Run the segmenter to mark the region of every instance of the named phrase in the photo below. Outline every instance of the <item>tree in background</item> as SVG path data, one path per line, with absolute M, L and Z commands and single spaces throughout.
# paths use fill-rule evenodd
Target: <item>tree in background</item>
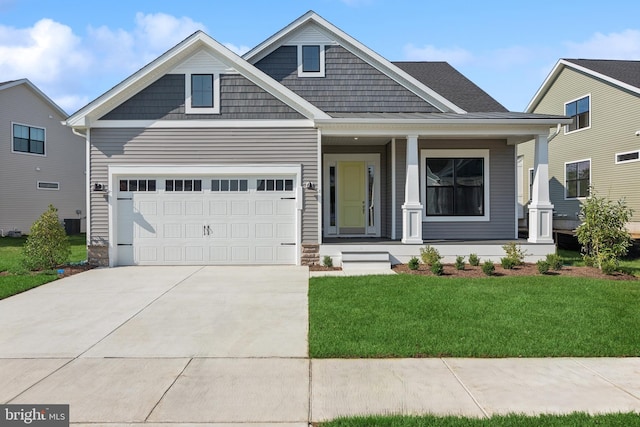
M 608 274 L 618 269 L 618 262 L 620 258 L 626 255 L 631 244 L 631 236 L 626 228 L 626 224 L 632 216 L 633 210 L 626 206 L 624 199 L 615 202 L 598 196 L 592 188 L 591 196 L 587 198 L 581 207 L 580 215 L 581 225 L 575 230 L 578 241 L 582 246 L 582 254 L 586 264 L 598 267 L 602 271 Z
M 48 209 L 33 223 L 28 237 L 23 248 L 23 253 L 25 257 L 24 262 L 26 267 L 33 270 L 51 269 L 68 262 L 71 253 L 70 248 L 70 244 L 63 226 L 58 217 L 57 209 L 53 205 L 49 205 Z

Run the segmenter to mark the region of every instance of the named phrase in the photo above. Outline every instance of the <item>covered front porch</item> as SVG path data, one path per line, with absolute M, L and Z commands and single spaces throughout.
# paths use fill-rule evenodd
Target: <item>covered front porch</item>
M 340 123 L 334 121 L 319 127 L 322 135 L 319 162 L 318 202 L 319 206 L 319 258 L 331 257 L 334 265 L 341 265 L 344 260 L 358 259 L 360 254 L 371 254 L 370 260 L 387 258 L 390 264 L 405 263 L 428 244 L 438 249 L 445 262 L 453 262 L 456 256 L 465 256 L 474 253 L 484 260 L 499 261 L 504 255 L 503 245 L 511 241 L 519 243 L 527 255 L 526 262 L 534 262 L 555 251 L 552 235 L 552 206 L 549 200 L 548 167 L 548 130 L 557 124 L 558 118 L 529 117 L 517 119 L 517 113 L 514 117 L 444 117 L 431 115 L 427 118 L 388 120 L 346 119 Z M 536 151 L 532 201 L 529 205 L 529 237 L 525 240 L 518 240 L 518 207 L 515 145 L 533 139 Z M 362 255 L 361 262 L 366 263 L 367 257 Z

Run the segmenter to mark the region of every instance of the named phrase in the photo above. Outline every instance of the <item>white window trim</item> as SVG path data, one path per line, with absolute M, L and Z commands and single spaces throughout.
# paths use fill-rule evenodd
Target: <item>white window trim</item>
M 194 71 L 194 72 L 185 73 L 185 114 L 220 114 L 220 77 L 219 73 Z M 213 107 L 209 108 L 191 107 L 191 83 L 193 74 L 209 74 L 213 75 Z
M 640 155 L 640 150 L 630 150 L 632 151 L 622 152 L 616 153 L 614 157 L 615 164 L 623 164 L 636 162 L 640 161 Z M 630 154 L 634 154 L 632 153 L 637 153 L 639 154 L 639 158 L 637 159 L 628 160 L 620 161 L 618 160 L 618 156 L 623 155 Z
M 297 45 L 298 74 L 298 77 L 325 77 L 325 55 L 326 45 L 322 43 L 303 43 Z M 302 49 L 303 46 L 319 46 L 320 50 L 320 72 L 303 72 Z
M 572 100 L 568 101 L 564 103 L 564 114 L 566 114 L 566 108 L 567 104 L 575 102 L 586 97 L 588 98 L 589 102 L 589 126 L 571 131 L 567 131 L 568 125 L 564 126 L 564 135 L 573 134 L 585 130 L 590 129 L 592 125 L 592 110 L 591 93 L 587 93 L 589 94 L 582 95 Z
M 47 157 L 47 141 L 46 128 L 18 122 L 11 122 L 11 152 L 17 154 L 34 156 L 43 157 Z M 17 151 L 14 148 L 14 125 L 18 125 L 33 128 L 42 129 L 44 132 L 44 154 L 33 153 L 29 152 Z
M 37 181 L 37 186 L 35 187 L 39 190 L 50 191 L 59 191 L 60 189 L 60 184 L 59 182 L 47 181 Z M 40 187 L 41 182 L 42 183 L 51 184 L 56 184 L 57 186 L 57 188 L 44 188 Z
M 591 188 L 592 182 L 592 162 L 590 157 L 586 159 L 582 159 L 564 162 L 564 178 L 562 184 L 564 188 L 564 200 L 582 200 L 586 199 L 589 195 L 582 197 L 567 197 L 567 190 L 566 183 L 567 177 L 566 168 L 568 164 L 578 163 L 588 161 L 589 163 L 589 172 L 590 170 L 589 179 L 589 188 Z
M 490 221 L 490 149 L 456 149 L 452 150 L 428 149 L 422 149 L 420 152 L 420 172 L 421 202 L 423 206 L 423 222 L 486 222 Z M 425 163 L 427 158 L 478 158 L 480 157 L 484 158 L 484 215 L 480 216 L 426 216 L 426 168 Z

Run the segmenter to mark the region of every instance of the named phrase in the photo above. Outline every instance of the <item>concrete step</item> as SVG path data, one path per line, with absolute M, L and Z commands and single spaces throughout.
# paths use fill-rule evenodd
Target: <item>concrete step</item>
M 365 271 L 382 271 L 391 269 L 389 252 L 373 251 L 369 252 L 365 251 L 346 251 L 341 253 L 342 263 L 342 269 L 348 271 L 356 270 Z

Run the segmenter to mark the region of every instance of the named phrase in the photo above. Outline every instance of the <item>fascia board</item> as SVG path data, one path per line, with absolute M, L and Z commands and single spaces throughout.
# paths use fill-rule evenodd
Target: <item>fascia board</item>
M 325 125 L 383 125 L 387 124 L 392 125 L 418 125 L 423 124 L 427 125 L 434 124 L 445 125 L 449 124 L 462 125 L 468 124 L 479 125 L 543 125 L 557 126 L 557 124 L 571 124 L 572 118 L 558 118 L 520 119 L 467 119 L 463 118 L 457 119 L 441 119 L 437 118 L 431 119 L 382 119 L 364 118 L 362 119 L 328 119 L 330 120 L 318 119 L 314 122 L 320 126 Z
M 22 79 L 16 80 L 0 86 L 0 91 L 21 85 L 25 85 L 29 88 L 39 97 L 48 104 L 55 110 L 59 113 L 59 115 L 66 118 L 69 115 L 51 99 L 43 92 L 28 79 L 24 78 Z
M 560 59 L 553 68 L 543 83 L 527 106 L 524 112 L 532 113 L 542 99 L 550 89 L 553 83 L 564 68 L 567 67 L 607 82 L 611 84 L 640 95 L 640 88 L 620 81 L 604 74 L 599 73 L 587 68 L 566 60 Z
M 393 64 L 377 53 L 312 11 L 305 14 L 244 55 L 243 58 L 251 62 L 255 62 L 273 51 L 287 37 L 306 23 L 313 21 L 323 30 L 338 40 L 342 46 L 372 65 L 378 70 L 413 92 L 420 97 L 431 103 L 443 112 L 451 112 L 462 113 L 466 112 L 459 107 Z

